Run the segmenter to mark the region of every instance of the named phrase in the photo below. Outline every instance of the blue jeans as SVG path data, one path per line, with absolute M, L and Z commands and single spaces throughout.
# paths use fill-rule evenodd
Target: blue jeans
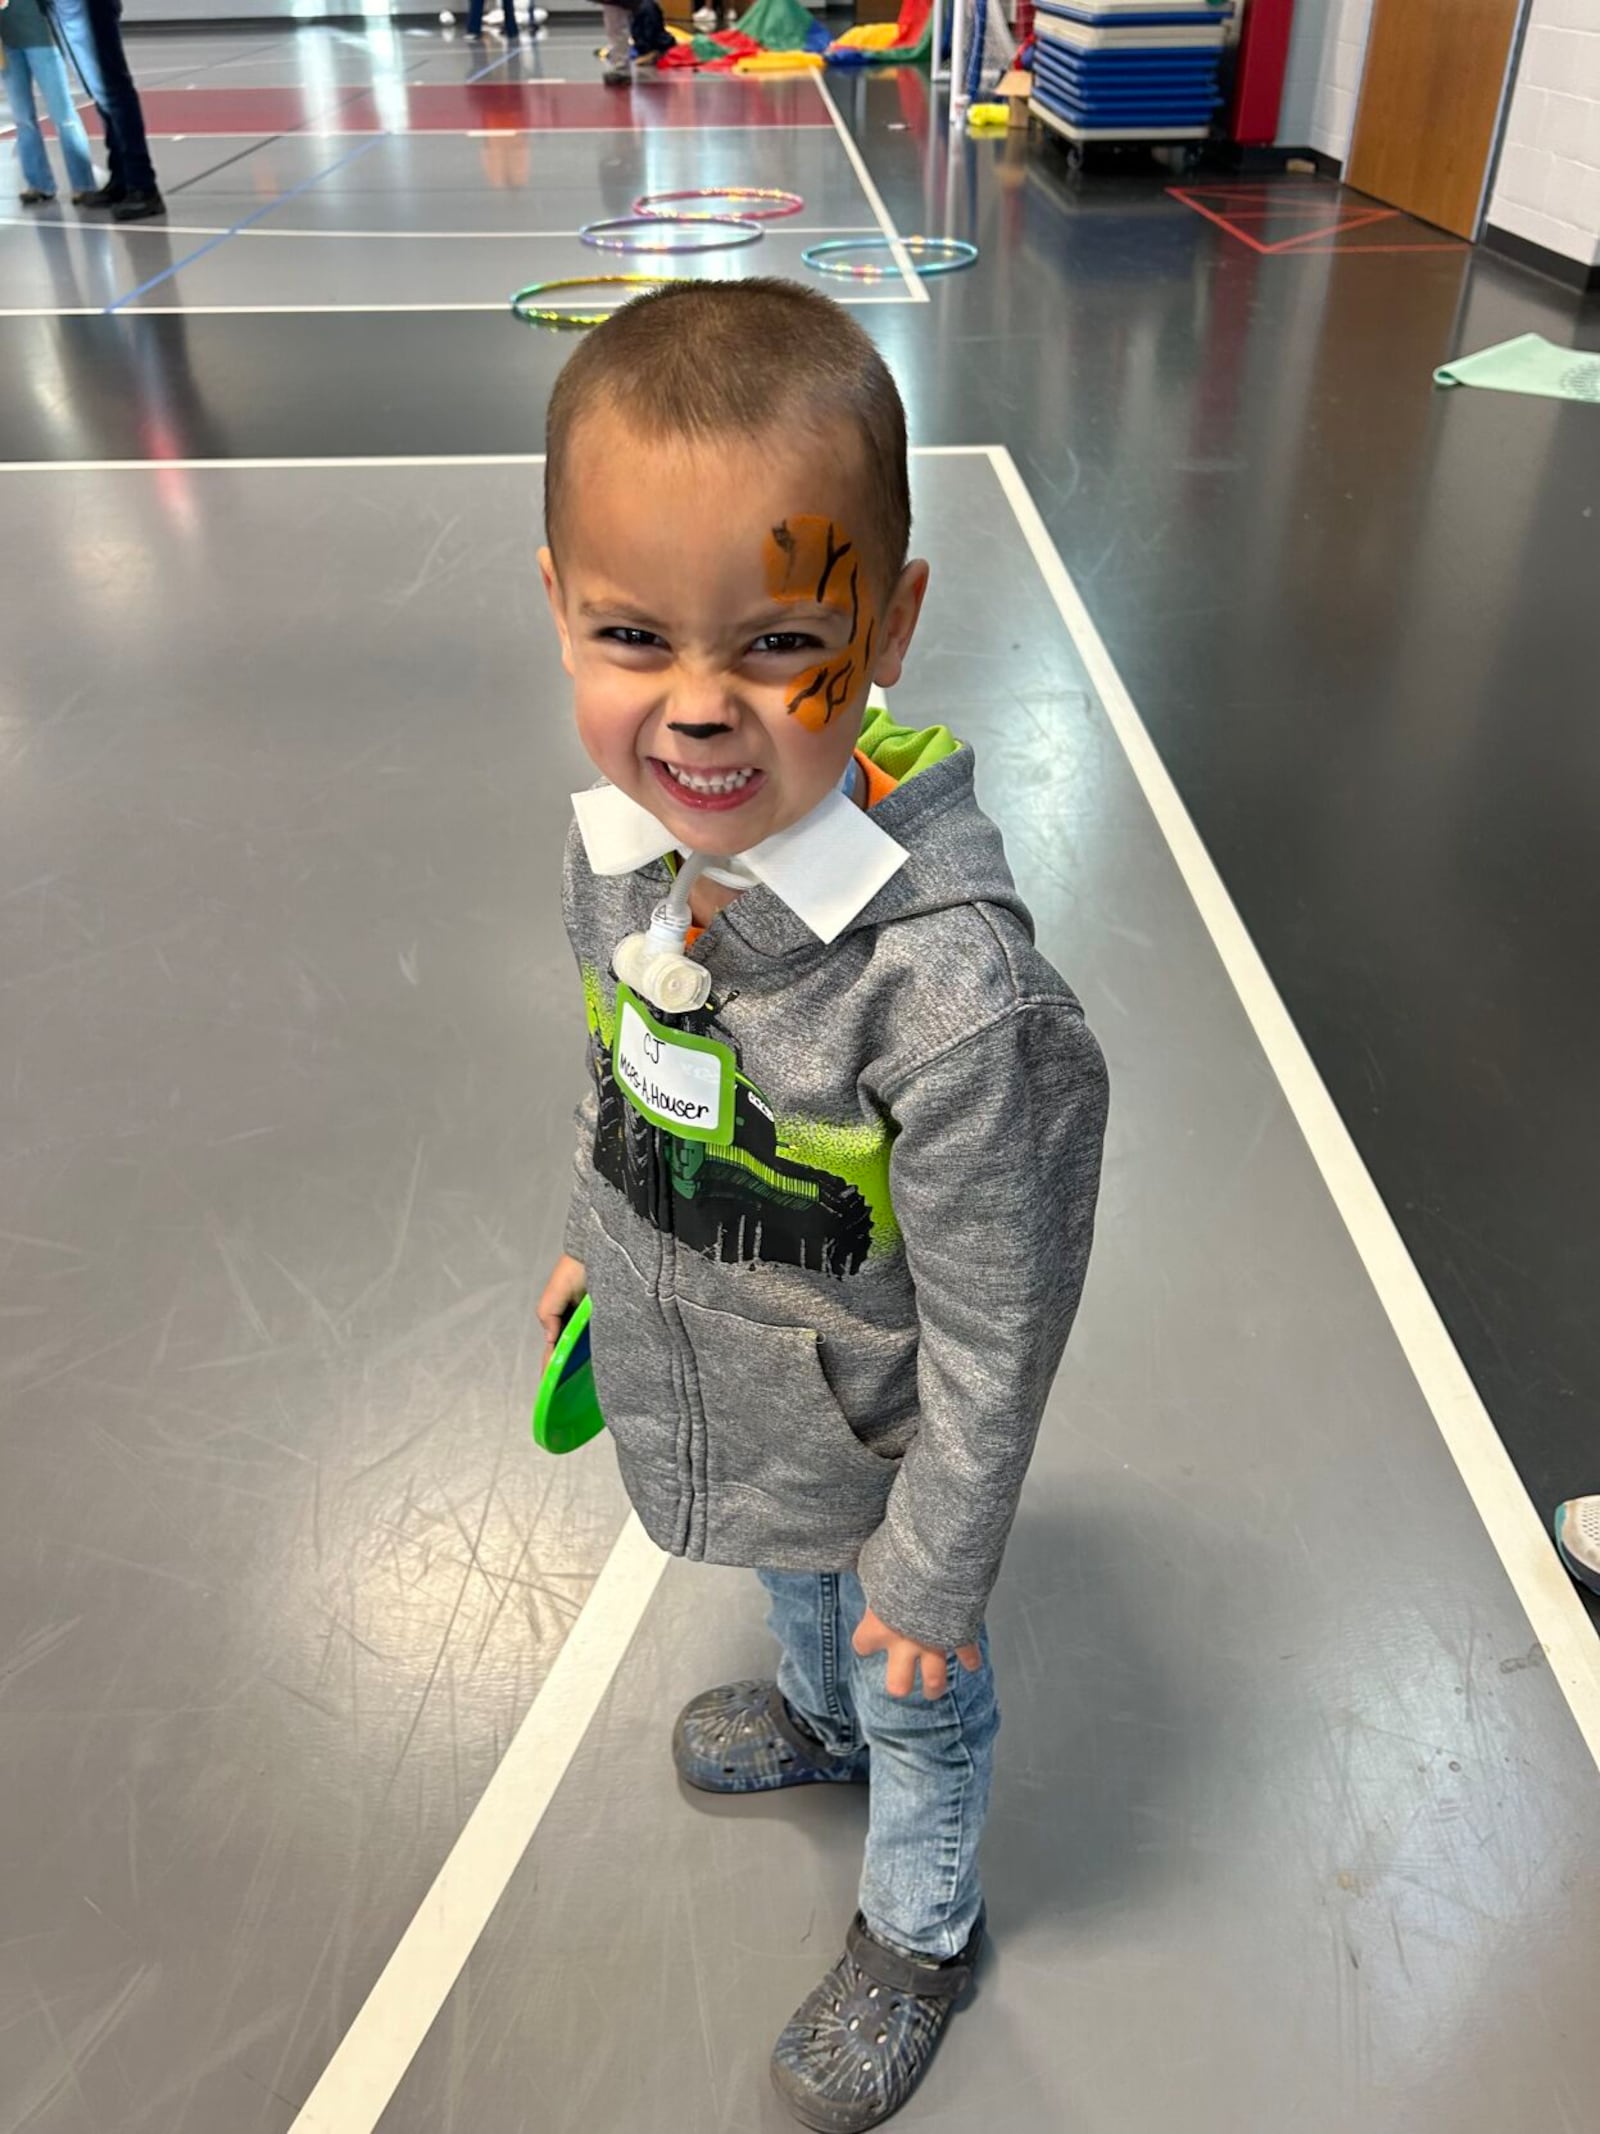
M 486 0 L 470 0 L 467 22 L 467 32 L 469 36 L 478 36 L 482 31 Z M 515 0 L 503 0 L 504 10 L 502 29 L 507 38 L 519 35 L 515 4 Z
M 757 1573 L 770 1598 L 768 1624 L 783 1650 L 777 1678 L 783 1695 L 834 1756 L 859 1755 L 870 1764 L 870 1821 L 859 1903 L 869 1929 L 881 1939 L 906 1951 L 942 1960 L 959 1954 L 969 1940 L 982 1902 L 976 1856 L 989 1801 L 994 1745 L 1000 1721 L 985 1631 L 980 1633 L 983 1668 L 969 1675 L 951 1655 L 949 1689 L 930 1703 L 918 1687 L 904 1700 L 886 1693 L 886 1655 L 856 1656 L 850 1638 L 867 1609 L 863 1590 L 853 1573 Z
M 97 108 L 104 109 L 106 98 L 85 0 L 53 0 L 46 10 L 53 17 L 57 38 L 85 92 Z
M 91 190 L 96 182 L 87 136 L 75 109 L 65 62 L 54 44 L 39 47 L 7 48 L 5 56 L 5 82 L 16 130 L 16 142 L 25 189 L 53 195 L 57 186 L 34 103 L 34 87 L 38 88 L 57 131 L 73 193 Z

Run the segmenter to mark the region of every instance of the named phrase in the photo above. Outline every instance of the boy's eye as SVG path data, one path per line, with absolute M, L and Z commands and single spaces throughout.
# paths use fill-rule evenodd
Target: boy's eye
M 814 634 L 802 632 L 767 632 L 755 639 L 751 648 L 753 652 L 779 656 L 821 649 L 821 640 Z
M 631 649 L 658 649 L 664 643 L 658 636 L 647 630 L 630 626 L 613 626 L 604 628 L 598 634 L 601 640 L 618 644 Z

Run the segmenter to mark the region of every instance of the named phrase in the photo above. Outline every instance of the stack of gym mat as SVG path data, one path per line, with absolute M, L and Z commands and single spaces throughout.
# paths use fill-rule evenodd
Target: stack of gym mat
M 1232 0 L 1081 0 L 1036 0 L 1033 110 L 1059 131 L 1076 141 L 1197 139 L 1206 136 L 1220 100 L 1219 69 L 1232 15 Z

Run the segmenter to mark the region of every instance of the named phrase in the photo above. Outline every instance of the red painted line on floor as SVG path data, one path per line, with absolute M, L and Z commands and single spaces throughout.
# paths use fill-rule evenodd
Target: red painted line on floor
M 632 131 L 702 130 L 722 126 L 828 129 L 831 123 L 806 82 L 741 80 L 652 84 L 639 91 L 609 89 L 599 83 L 551 84 L 488 82 L 477 84 L 415 84 L 377 94 L 364 87 L 338 98 L 292 89 L 149 90 L 142 97 L 148 131 L 158 135 L 349 133 Z
M 1169 196 L 1180 202 L 1259 254 L 1264 255 L 1271 249 L 1181 188 L 1167 188 Z
M 1368 210 L 1348 219 L 1333 222 L 1325 230 L 1305 232 L 1274 242 L 1266 248 L 1271 252 L 1281 254 L 1297 249 L 1320 238 L 1332 238 L 1379 223 L 1398 219 L 1397 211 L 1390 209 Z
M 1422 239 L 1413 243 L 1372 244 L 1336 242 L 1341 238 L 1382 224 L 1404 220 L 1398 210 L 1365 202 L 1365 196 L 1353 196 L 1364 204 L 1341 209 L 1330 200 L 1327 205 L 1337 218 L 1321 228 L 1306 230 L 1268 243 L 1240 226 L 1240 219 L 1207 205 L 1207 198 L 1218 198 L 1218 188 L 1196 189 L 1169 187 L 1167 193 L 1263 257 L 1331 256 L 1344 253 L 1423 253 L 1463 249 L 1461 243 Z M 1252 219 L 1259 221 L 1270 218 L 1260 214 Z
M 368 127 L 348 128 L 342 123 L 345 111 L 370 97 L 369 89 L 345 85 L 343 93 L 306 91 L 299 89 L 248 89 L 146 90 L 140 95 L 148 132 L 172 135 L 186 135 L 361 131 L 382 130 Z
M 1285 218 L 1317 214 L 1326 215 L 1340 211 L 1336 203 L 1330 201 L 1278 204 L 1245 209 L 1228 203 L 1222 205 L 1230 222 L 1264 222 L 1278 217 Z M 1353 209 L 1352 212 L 1365 212 L 1365 209 Z

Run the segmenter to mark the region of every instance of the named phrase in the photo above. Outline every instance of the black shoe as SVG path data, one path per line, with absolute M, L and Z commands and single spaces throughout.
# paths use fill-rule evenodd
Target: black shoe
M 19 195 L 20 204 L 24 207 L 29 208 L 52 203 L 56 197 L 55 193 L 30 187 Z
M 109 181 L 100 188 L 74 196 L 76 204 L 93 209 L 113 209 L 128 199 L 127 189 L 117 183 Z
M 72 204 L 77 207 L 92 207 L 98 205 L 98 194 L 93 188 L 75 193 L 72 196 Z
M 957 2001 L 970 1982 L 985 1930 L 981 1915 L 960 1957 L 944 1963 L 905 1954 L 877 1940 L 858 1913 L 848 1933 L 846 1953 L 786 2026 L 772 2055 L 771 2072 L 779 2096 L 799 2122 L 824 2134 L 865 2134 L 899 2111 L 923 2078 Z
M 157 189 L 146 191 L 129 191 L 113 209 L 113 220 L 120 224 L 166 215 L 166 203 Z

